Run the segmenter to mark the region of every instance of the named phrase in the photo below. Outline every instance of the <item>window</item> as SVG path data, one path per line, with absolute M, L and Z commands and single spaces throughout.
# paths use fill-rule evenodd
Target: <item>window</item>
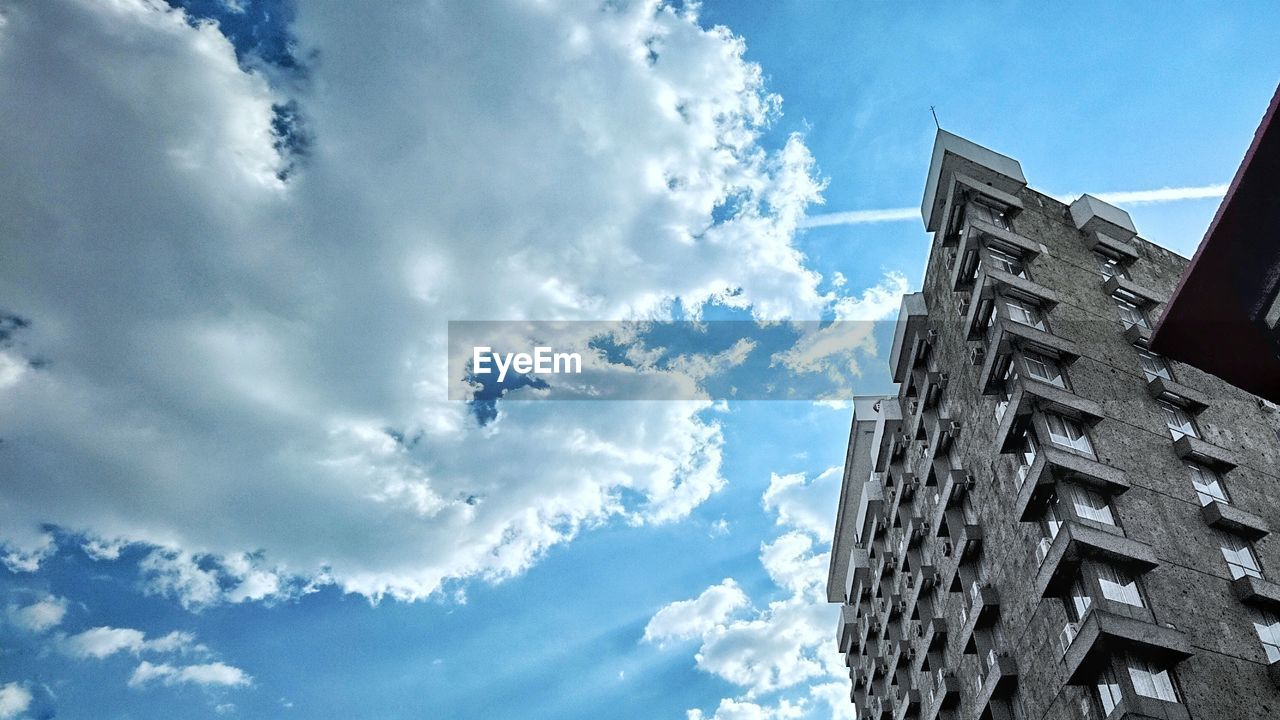
M 1179 702 L 1170 672 L 1165 669 L 1160 669 L 1144 658 L 1134 656 L 1128 659 L 1128 669 L 1136 694 L 1169 702 Z
M 1215 501 L 1228 504 L 1229 500 L 1222 480 L 1216 471 L 1199 463 L 1187 462 L 1185 464 L 1201 505 L 1204 506 Z
M 1063 523 L 1059 510 L 1057 506 L 1058 501 L 1056 495 L 1051 495 L 1047 502 L 1046 507 L 1040 522 L 1040 527 L 1043 538 L 1051 540 L 1056 537 Z
M 1067 595 L 1064 599 L 1067 614 L 1070 620 L 1077 623 L 1081 621 L 1087 613 L 1091 606 L 1092 600 L 1087 591 L 1081 578 L 1077 577 L 1069 589 Z
M 1156 354 L 1145 348 L 1137 348 L 1139 356 L 1140 364 L 1148 381 L 1154 380 L 1158 377 L 1168 380 L 1172 380 L 1171 372 L 1167 361 L 1161 356 Z
M 1063 373 L 1055 359 L 1035 352 L 1027 352 L 1022 356 L 1029 376 L 1040 381 L 1065 389 L 1067 387 Z
M 1117 276 L 1128 279 L 1130 276 L 1124 266 L 1118 258 L 1101 253 L 1094 253 L 1098 261 L 1102 278 L 1105 281 Z
M 967 209 L 968 218 L 972 219 L 981 220 L 1007 230 L 1011 228 L 1007 213 L 1003 210 L 982 202 L 974 202 L 970 203 Z
M 1032 304 L 1016 298 L 1006 298 L 1005 302 L 1009 316 L 1013 320 L 1022 324 L 1030 326 L 1040 330 L 1046 330 L 1039 308 Z
M 1173 439 L 1178 440 L 1185 436 L 1199 437 L 1193 422 L 1184 409 L 1166 401 L 1160 401 L 1168 429 Z
M 1106 498 L 1094 490 L 1080 486 L 1068 485 L 1070 495 L 1076 515 L 1081 518 L 1109 525 L 1116 525 L 1112 510 Z
M 997 423 L 1001 422 L 1009 404 L 1012 384 L 1016 381 L 1017 374 L 1011 361 L 1006 368 L 1003 376 L 1001 389 L 999 397 L 995 407 L 995 415 Z
M 1110 714 L 1119 704 L 1121 700 L 1121 692 L 1119 683 L 1114 670 L 1109 667 L 1100 674 L 1096 684 L 1097 693 L 1104 717 Z
M 1018 485 L 1021 486 L 1035 461 L 1037 456 L 1037 443 L 1032 433 L 1027 430 L 1023 430 L 1019 442 L 1019 451 L 1017 457 L 1019 464 L 1017 476 Z
M 997 269 L 1018 277 L 1029 278 L 1023 260 L 1015 254 L 991 247 L 987 249 L 987 259 L 993 267 Z
M 1247 576 L 1257 578 L 1262 578 L 1262 573 L 1255 555 L 1249 542 L 1238 536 L 1227 532 L 1218 531 L 1219 545 L 1233 579 L 1237 579 Z
M 1118 307 L 1122 323 L 1126 329 L 1135 326 L 1146 328 L 1150 327 L 1145 314 L 1141 307 L 1127 300 L 1113 296 L 1114 301 Z
M 1254 626 L 1266 653 L 1268 663 L 1274 663 L 1280 660 L 1280 617 L 1268 610 L 1260 610 L 1255 615 Z
M 965 495 L 961 505 L 962 515 L 966 525 L 977 525 L 980 523 L 978 514 L 974 505 L 972 493 L 969 493 Z
M 1102 595 L 1109 600 L 1141 608 L 1145 606 L 1140 593 L 1137 580 L 1132 574 L 1109 565 L 1100 565 L 1099 570 L 1099 582 Z
M 1092 455 L 1093 451 L 1090 440 L 1079 423 L 1071 419 L 1055 414 L 1047 414 L 1046 418 L 1051 441 L 1056 444 Z

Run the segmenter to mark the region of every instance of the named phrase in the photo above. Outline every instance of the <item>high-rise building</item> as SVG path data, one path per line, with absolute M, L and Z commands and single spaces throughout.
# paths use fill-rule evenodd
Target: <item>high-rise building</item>
M 828 599 L 841 604 L 837 641 L 850 669 L 851 698 L 861 717 L 929 720 L 1131 718 L 1240 720 L 1280 716 L 1280 550 L 1269 539 L 1269 526 L 1280 523 L 1280 416 L 1258 398 L 1195 368 L 1149 351 L 1151 331 L 1188 260 L 1138 237 L 1128 213 L 1088 195 L 1068 205 L 1027 187 L 1019 162 L 939 130 L 921 211 L 933 241 L 921 292 L 904 297 L 889 360 L 898 395 L 857 402 L 831 556 Z

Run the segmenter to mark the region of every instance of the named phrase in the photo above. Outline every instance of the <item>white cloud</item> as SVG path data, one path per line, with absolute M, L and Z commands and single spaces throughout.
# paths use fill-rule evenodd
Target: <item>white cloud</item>
M 67 609 L 67 604 L 65 599 L 53 596 L 48 596 L 22 608 L 12 608 L 10 612 L 12 621 L 20 627 L 31 632 L 43 632 L 59 625 L 64 617 Z
M 28 710 L 33 699 L 32 693 L 22 685 L 16 682 L 10 682 L 0 686 L 0 720 L 7 720 L 18 718 Z
M 802 473 L 781 475 L 773 473 L 762 499 L 765 509 L 776 512 L 776 524 L 799 528 L 827 542 L 834 525 L 834 515 L 842 479 L 842 468 L 836 467 L 827 470 L 810 480 Z
M 783 698 L 776 706 L 764 706 L 748 701 L 740 701 L 729 698 L 724 698 L 712 716 L 706 716 L 701 710 L 695 709 L 687 711 L 687 720 L 787 720 L 804 717 L 804 708 L 802 704 L 795 704 Z
M 137 629 L 100 626 L 61 639 L 59 644 L 64 653 L 76 659 L 101 659 L 124 651 L 135 655 L 145 651 L 161 653 L 182 652 L 203 647 L 194 645 L 195 637 L 190 633 L 175 631 L 161 637 L 147 640 L 145 633 Z
M 800 326 L 805 331 L 791 348 L 774 354 L 771 359 L 773 364 L 779 364 L 797 373 L 821 373 L 828 377 L 833 387 L 846 389 L 849 375 L 859 375 L 858 356 L 874 357 L 878 351 L 874 333 L 876 323 L 893 315 L 899 309 L 902 296 L 910 288 L 904 274 L 894 271 L 885 274 L 880 283 L 865 289 L 859 297 L 841 297 L 832 304 L 836 322 L 823 325 L 808 322 Z M 844 390 L 835 390 L 837 394 L 845 395 Z
M 720 622 L 688 623 L 684 635 L 698 634 L 702 642 L 694 657 L 698 668 L 739 686 L 742 696 L 723 699 L 711 718 L 698 708 L 688 711 L 689 720 L 810 717 L 825 707 L 833 720 L 852 719 L 854 710 L 847 697 L 847 673 L 833 640 L 834 609 L 826 603 L 824 588 L 828 558 L 830 517 L 841 477 L 841 467 L 827 469 L 811 481 L 802 474 L 773 475 L 762 500 L 765 508 L 776 512 L 784 533 L 761 547 L 760 562 L 784 596 L 745 616 L 724 613 Z M 687 609 L 688 600 L 667 606 L 651 619 L 651 625 L 671 608 Z M 701 597 L 734 581 L 726 580 L 704 592 Z M 744 596 L 742 606 L 750 604 Z
M 735 611 L 749 604 L 745 594 L 734 580 L 726 579 L 722 583 L 707 588 L 697 598 L 674 602 L 660 609 L 649 621 L 644 632 L 644 640 L 661 644 L 670 641 L 677 641 L 698 637 L 723 622 Z
M 7 160 L 0 195 L 0 234 L 21 262 L 0 264 L 0 290 L 31 323 L 16 349 L 50 361 L 0 388 L 0 402 L 22 411 L 0 415 L 9 469 L 0 510 L 0 541 L 9 567 L 31 571 L 52 548 L 44 523 L 82 533 L 91 556 L 114 559 L 127 542 L 153 546 L 142 565 L 150 588 L 193 607 L 285 596 L 328 582 L 371 597 L 423 598 L 453 579 L 510 577 L 585 528 L 608 521 L 663 522 L 683 517 L 720 487 L 720 431 L 701 403 L 584 403 L 567 413 L 549 403 L 507 403 L 496 421 L 481 428 L 464 405 L 445 402 L 445 320 L 458 319 L 663 317 L 677 297 L 687 309 L 714 300 L 770 318 L 816 317 L 832 302 L 792 241 L 807 205 L 819 197 L 811 157 L 800 137 L 769 153 L 757 138 L 780 102 L 763 89 L 761 69 L 743 60 L 744 44 L 724 29 L 702 29 L 691 14 L 644 2 L 602 7 L 589 0 L 492 6 L 482 3 L 301 6 L 295 28 L 300 56 L 319 53 L 310 81 L 297 88 L 242 69 L 217 27 L 140 0 L 101 2 L 31 3 L 8 12 L 0 63 L 0 152 Z M 310 155 L 286 184 L 271 128 L 272 105 L 295 99 L 314 139 Z M 732 205 L 731 218 L 713 225 L 713 209 Z
M 128 683 L 129 687 L 140 688 L 154 682 L 159 682 L 165 685 L 192 684 L 208 687 L 216 686 L 231 687 L 251 685 L 252 678 L 240 669 L 221 662 L 176 666 L 164 663 L 156 664 L 144 660 L 136 668 Z

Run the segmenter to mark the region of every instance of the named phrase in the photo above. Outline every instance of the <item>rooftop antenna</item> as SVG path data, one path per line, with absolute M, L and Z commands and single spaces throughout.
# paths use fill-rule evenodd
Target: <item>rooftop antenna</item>
M 940 130 L 940 123 L 939 123 L 935 108 L 934 106 L 930 106 L 930 110 L 932 115 L 935 122 L 936 127 Z

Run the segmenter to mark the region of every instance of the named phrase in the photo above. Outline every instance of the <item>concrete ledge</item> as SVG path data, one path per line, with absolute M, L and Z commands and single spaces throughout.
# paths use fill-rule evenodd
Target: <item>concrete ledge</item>
M 953 194 L 954 178 L 960 175 L 973 179 L 978 187 L 988 186 L 1005 194 L 1013 194 L 1026 187 L 1027 182 L 1018 161 L 939 128 L 936 136 L 921 209 L 926 231 L 935 232 L 947 221 L 943 212 Z
M 1174 449 L 1179 457 L 1185 459 L 1191 459 L 1211 465 L 1221 470 L 1229 470 L 1239 465 L 1238 459 L 1234 453 L 1226 449 L 1210 443 L 1200 438 L 1189 436 L 1185 436 L 1173 442 Z
M 1099 670 L 1118 648 L 1134 648 L 1158 662 L 1172 665 L 1193 655 L 1189 640 L 1182 631 L 1149 622 L 1121 616 L 1095 609 L 1083 621 L 1075 638 L 1064 655 L 1063 660 L 1067 668 L 1068 684 L 1092 684 Z
M 1231 582 L 1233 593 L 1241 602 L 1249 604 L 1267 607 L 1274 609 L 1280 609 L 1280 584 L 1275 583 L 1261 578 L 1256 578 L 1249 576 L 1244 576 Z
M 1014 515 L 1022 522 L 1037 522 L 1044 502 L 1060 481 L 1070 481 L 1095 487 L 1107 495 L 1121 495 L 1130 488 L 1123 471 L 1095 460 L 1061 450 L 1049 443 L 1039 449 L 1035 462 L 1031 465 L 1015 500 Z
M 1199 412 L 1209 407 L 1209 400 L 1206 395 L 1190 387 L 1163 377 L 1156 377 L 1148 382 L 1147 389 L 1149 394 L 1152 398 L 1168 400 L 1182 406 L 1193 414 Z
M 1087 526 L 1077 521 L 1072 520 L 1064 523 L 1049 548 L 1036 576 L 1036 589 L 1038 597 L 1052 597 L 1060 595 L 1071 584 L 1075 572 L 1086 557 L 1099 557 L 1139 573 L 1145 573 L 1158 566 L 1159 562 L 1150 546 L 1140 541 Z
M 1064 364 L 1068 365 L 1075 361 L 1080 355 L 1077 344 L 1059 336 L 1004 318 L 997 318 L 996 322 L 990 329 L 987 336 L 982 367 L 980 371 L 979 380 L 983 394 L 993 394 L 999 388 L 995 387 L 1001 379 L 995 375 L 1000 359 L 1008 355 L 1013 349 L 1034 350 L 1057 358 Z
M 1202 507 L 1201 514 L 1206 524 L 1241 536 L 1251 540 L 1258 540 L 1269 534 L 1269 528 L 1263 519 L 1238 507 L 1215 500 Z
M 975 712 L 972 717 L 976 720 L 984 717 L 992 698 L 1006 694 L 1012 691 L 1016 685 L 1018 677 L 1018 667 L 1013 657 L 1005 655 L 997 655 L 994 664 L 987 668 L 984 682 L 978 689 L 974 700 Z
M 1164 300 L 1156 292 L 1119 275 L 1115 275 L 1104 283 L 1104 291 L 1109 295 L 1119 295 L 1141 306 L 1155 305 Z
M 1127 328 L 1123 331 L 1123 335 L 1129 344 L 1139 345 L 1144 347 L 1148 347 L 1151 340 L 1152 332 L 1150 328 L 1137 325 L 1134 325 Z
M 1102 252 L 1114 256 L 1127 263 L 1137 260 L 1140 256 L 1131 243 L 1116 238 L 1099 231 L 1094 231 L 1086 236 L 1085 244 L 1087 248 L 1096 252 Z
M 1070 205 L 1070 214 L 1073 222 L 1077 228 L 1088 234 L 1100 232 L 1126 242 L 1136 236 L 1137 232 L 1129 215 L 1126 211 L 1090 195 L 1084 194 Z

